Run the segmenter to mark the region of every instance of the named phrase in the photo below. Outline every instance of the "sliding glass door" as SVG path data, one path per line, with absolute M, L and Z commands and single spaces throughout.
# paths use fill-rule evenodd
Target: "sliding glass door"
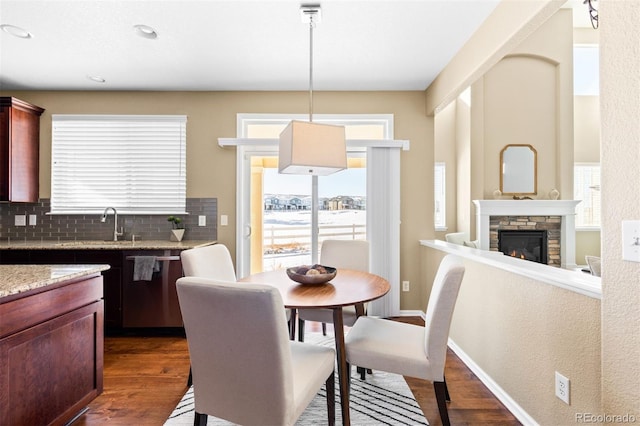
M 324 239 L 368 239 L 371 247 L 371 271 L 388 279 L 392 285 L 391 300 L 382 310 L 382 315 L 398 314 L 399 305 L 399 290 L 395 289 L 399 280 L 399 162 L 401 149 L 408 149 L 408 141 L 391 141 L 393 119 L 390 115 L 370 116 L 353 115 L 345 116 L 314 116 L 314 121 L 345 125 L 348 144 L 348 169 L 329 176 L 318 177 L 278 174 L 278 135 L 291 119 L 305 120 L 306 117 L 287 115 L 247 115 L 239 115 L 237 147 L 237 216 L 236 265 L 238 277 L 243 277 L 256 272 L 318 262 L 320 245 Z M 367 209 L 376 205 L 376 215 Z M 370 164 L 375 165 L 376 172 L 370 169 Z

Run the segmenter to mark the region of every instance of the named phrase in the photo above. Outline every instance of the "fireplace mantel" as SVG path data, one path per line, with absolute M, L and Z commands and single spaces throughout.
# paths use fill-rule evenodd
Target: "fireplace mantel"
M 479 241 L 479 249 L 490 250 L 490 216 L 561 216 L 561 267 L 566 268 L 575 267 L 575 207 L 581 200 L 473 200 L 476 210 L 476 237 Z

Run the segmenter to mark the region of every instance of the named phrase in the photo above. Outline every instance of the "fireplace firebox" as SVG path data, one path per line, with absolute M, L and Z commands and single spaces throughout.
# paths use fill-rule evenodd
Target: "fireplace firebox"
M 506 255 L 545 264 L 548 264 L 547 247 L 548 243 L 546 230 L 498 230 L 498 250 Z

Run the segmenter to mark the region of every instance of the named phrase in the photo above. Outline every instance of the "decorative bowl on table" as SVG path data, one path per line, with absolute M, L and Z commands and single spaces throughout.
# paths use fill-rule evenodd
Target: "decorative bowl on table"
M 332 267 L 316 264 L 314 265 L 304 265 L 295 267 L 287 268 L 286 273 L 290 279 L 301 284 L 322 284 L 327 282 L 334 278 L 337 273 L 337 269 Z

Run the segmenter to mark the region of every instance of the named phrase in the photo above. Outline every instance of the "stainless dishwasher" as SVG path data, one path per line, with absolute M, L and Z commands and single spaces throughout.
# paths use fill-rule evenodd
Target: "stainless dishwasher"
M 176 280 L 182 276 L 182 268 L 180 260 L 180 250 L 142 250 L 138 251 L 125 251 L 124 256 L 123 274 L 124 278 L 122 285 L 123 328 L 131 328 L 183 327 L 183 324 L 176 289 Z M 150 281 L 134 281 L 135 256 L 155 256 L 160 266 L 160 271 L 154 272 Z

